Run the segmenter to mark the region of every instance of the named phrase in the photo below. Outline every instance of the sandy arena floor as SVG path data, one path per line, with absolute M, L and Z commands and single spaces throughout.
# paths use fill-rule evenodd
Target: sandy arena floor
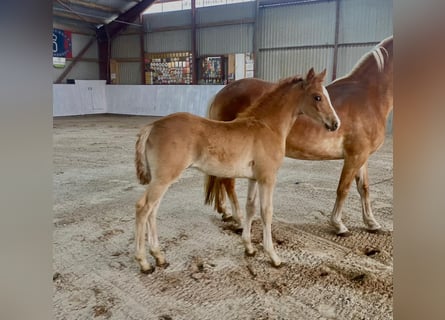
M 385 144 L 369 161 L 372 206 L 376 217 L 386 231 L 382 234 L 370 234 L 363 230 L 359 197 L 354 184 L 345 204 L 344 221 L 354 235 L 347 238 L 339 238 L 333 234 L 327 223 L 334 204 L 342 161 L 301 161 L 286 159 L 279 172 L 274 200 L 273 238 L 277 252 L 286 263 L 282 268 L 274 269 L 261 249 L 262 233 L 258 212 L 253 225 L 253 241 L 259 252 L 253 257 L 245 257 L 241 237 L 232 231 L 230 223 L 222 222 L 220 216 L 203 203 L 203 173 L 190 168 L 166 194 L 158 212 L 158 228 L 161 245 L 170 264 L 167 269 L 158 269 L 151 275 L 141 274 L 134 258 L 134 205 L 145 189 L 136 180 L 134 165 L 134 146 L 138 129 L 154 117 L 100 115 L 92 116 L 55 118 L 53 135 L 54 149 L 54 311 L 56 319 L 278 319 L 392 319 L 393 276 L 393 248 L 392 241 L 393 219 L 392 201 L 393 175 L 392 136 L 387 137 Z M 241 205 L 245 205 L 246 181 L 238 180 L 237 187 Z

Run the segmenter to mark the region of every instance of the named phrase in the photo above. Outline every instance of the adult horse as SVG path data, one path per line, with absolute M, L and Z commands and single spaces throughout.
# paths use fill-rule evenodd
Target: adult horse
M 381 229 L 372 212 L 369 196 L 368 167 L 367 163 L 369 156 L 383 144 L 385 137 L 387 118 L 393 107 L 393 37 L 391 36 L 380 42 L 376 47 L 361 58 L 349 74 L 334 81 L 326 87 L 334 107 L 342 123 L 341 128 L 334 132 L 327 131 L 318 123 L 307 117 L 302 116 L 297 119 L 286 141 L 286 157 L 307 160 L 330 160 L 345 159 L 337 189 L 337 198 L 329 221 L 338 235 L 349 236 L 349 231 L 342 222 L 342 209 L 354 176 L 361 199 L 363 220 L 369 232 L 375 232 Z M 209 118 L 224 121 L 234 120 L 239 114 L 275 84 L 257 79 L 242 79 L 229 84 L 217 93 L 209 108 Z M 225 192 L 227 192 L 236 220 L 241 216 L 239 205 L 235 191 L 235 179 L 219 178 L 207 175 L 205 186 L 205 204 L 214 203 L 215 210 L 223 214 L 223 218 L 230 217 L 225 208 Z
M 137 138 L 135 163 L 138 178 L 141 184 L 148 184 L 146 191 L 136 205 L 136 259 L 139 263 L 142 272 L 149 273 L 155 269 L 146 260 L 145 243 L 146 224 L 148 228 L 148 237 L 150 253 L 155 258 L 157 266 L 167 266 L 165 257 L 159 248 L 156 223 L 156 215 L 161 199 L 170 185 L 175 182 L 186 168 L 194 167 L 208 174 L 223 177 L 241 177 L 249 179 L 250 208 L 244 221 L 242 238 L 248 255 L 253 255 L 255 251 L 251 243 L 250 229 L 254 213 L 256 189 L 258 185 L 263 225 L 263 237 L 264 249 L 271 259 L 274 266 L 279 266 L 281 261 L 274 249 L 271 235 L 272 205 L 272 196 L 277 172 L 285 155 L 285 140 L 297 117 L 303 113 L 322 124 L 334 132 L 341 124 L 330 102 L 329 95 L 322 84 L 327 70 L 317 75 L 310 69 L 305 79 L 298 76 L 285 79 L 275 85 L 240 116 L 231 122 L 215 121 L 185 113 L 176 113 L 165 117 L 142 128 Z

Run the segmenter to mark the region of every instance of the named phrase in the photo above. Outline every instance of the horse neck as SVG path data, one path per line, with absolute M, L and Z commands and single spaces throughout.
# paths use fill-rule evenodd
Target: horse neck
M 294 89 L 288 92 L 288 87 L 278 88 L 269 94 L 265 94 L 248 112 L 249 115 L 266 124 L 273 131 L 285 138 L 289 133 L 297 117 L 300 106 L 298 102 L 302 94 L 302 89 L 298 91 Z
M 373 94 L 375 98 L 379 100 L 374 104 L 376 108 L 375 111 L 377 112 L 386 119 L 393 107 L 393 60 L 385 59 L 385 65 L 381 71 L 378 70 L 377 64 L 375 61 L 371 60 L 357 68 L 348 76 L 343 78 L 345 81 L 354 83 L 354 85 L 358 85 L 365 90 L 367 90 L 369 94 Z

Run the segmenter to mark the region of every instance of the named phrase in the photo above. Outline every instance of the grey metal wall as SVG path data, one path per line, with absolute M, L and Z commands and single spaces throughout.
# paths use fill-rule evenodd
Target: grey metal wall
M 289 49 L 260 51 L 257 62 L 258 66 L 258 77 L 264 79 L 271 81 L 276 81 L 281 78 L 297 74 L 305 75 L 305 74 L 312 66 L 318 72 L 319 72 L 326 68 L 327 70 L 327 79 L 331 79 L 332 74 L 333 54 L 333 48 L 306 48 L 304 49 Z
M 141 39 L 139 34 L 124 34 L 117 37 L 112 41 L 111 52 L 111 58 L 117 60 L 119 67 L 119 84 L 142 84 L 142 62 Z
M 202 28 L 197 30 L 197 52 L 198 56 L 220 55 L 223 54 L 253 52 L 253 31 L 254 29 L 252 24 L 239 24 L 241 25 L 236 25 Z
M 221 6 L 198 8 L 196 12 L 197 36 L 197 52 L 198 56 L 217 55 L 232 53 L 253 52 L 253 37 L 254 29 L 252 21 L 255 15 L 256 6 L 255 2 L 249 2 L 225 6 Z M 191 29 L 191 10 L 186 10 L 182 11 L 170 12 L 144 15 L 144 26 L 146 30 L 145 43 L 145 51 L 150 53 L 173 52 L 192 51 L 191 42 L 192 38 Z
M 62 81 L 62 83 L 65 83 L 67 79 L 94 80 L 98 79 L 99 72 L 98 59 L 98 52 L 97 43 L 93 43 L 93 45 L 84 53 L 83 59 L 87 59 L 90 61 L 79 61 L 66 77 Z M 91 35 L 87 35 L 72 33 L 72 53 L 73 57 L 77 57 L 79 53 L 91 39 Z M 71 63 L 71 61 L 67 61 L 65 68 L 53 68 L 53 83 L 60 76 Z
M 313 66 L 317 71 L 327 68 L 327 79 L 331 79 L 333 66 L 333 45 L 335 41 L 335 2 L 319 2 L 315 3 L 295 4 L 283 6 L 260 8 L 259 16 L 257 76 L 270 81 L 274 81 L 291 75 L 304 73 Z
M 332 81 L 336 22 L 336 1 L 321 1 L 319 2 L 290 4 L 283 6 L 262 7 L 259 14 L 258 55 L 257 76 L 272 81 L 298 72 L 303 72 L 312 66 L 319 70 L 326 67 L 328 71 L 327 79 Z M 339 15 L 338 52 L 336 72 L 338 77 L 348 73 L 363 54 L 370 50 L 375 44 L 392 34 L 392 0 L 340 0 Z

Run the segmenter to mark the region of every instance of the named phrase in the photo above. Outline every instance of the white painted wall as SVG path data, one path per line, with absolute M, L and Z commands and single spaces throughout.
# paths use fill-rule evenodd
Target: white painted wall
M 106 85 L 105 81 L 87 80 L 76 80 L 76 84 L 53 84 L 53 116 L 65 116 L 104 113 L 139 115 L 163 116 L 176 112 L 187 112 L 201 116 L 206 116 L 208 105 L 216 93 L 223 88 L 223 85 L 178 85 L 158 86 L 136 85 Z
M 151 86 L 143 85 L 109 85 L 107 88 L 107 113 L 138 115 L 164 116 L 176 112 L 188 112 L 200 116 L 206 116 L 209 103 L 213 97 L 223 86 L 221 85 L 173 85 L 161 86 L 155 85 Z

